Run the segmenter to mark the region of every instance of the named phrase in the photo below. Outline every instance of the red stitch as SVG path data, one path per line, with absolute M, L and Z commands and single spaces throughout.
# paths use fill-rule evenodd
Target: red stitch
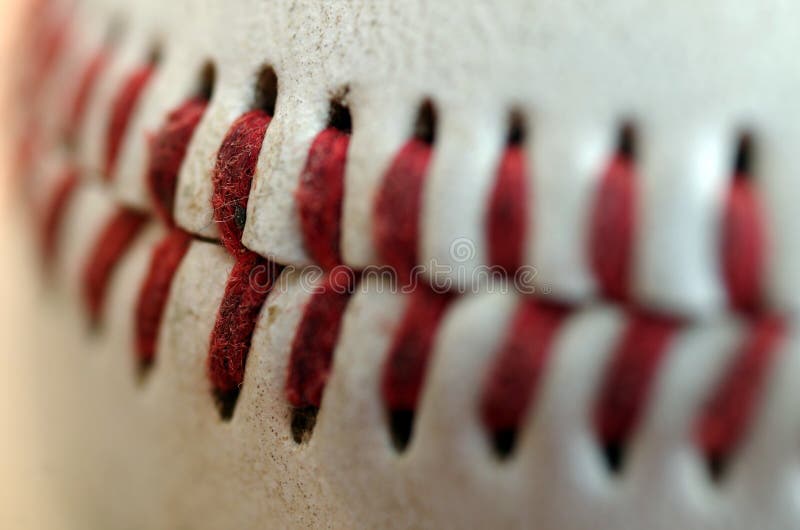
M 43 257 L 46 264 L 50 264 L 56 255 L 59 231 L 69 202 L 74 193 L 77 188 L 78 180 L 78 170 L 72 166 L 63 171 L 47 204 L 42 229 L 43 253 Z
M 397 411 L 404 410 L 410 411 L 415 410 L 425 377 L 428 362 L 439 325 L 452 296 L 435 292 L 426 286 L 417 288 L 410 296 L 401 322 L 395 333 L 383 370 L 381 390 L 384 402 L 389 410 Z
M 121 143 L 131 117 L 135 109 L 141 94 L 148 82 L 154 70 L 153 65 L 146 65 L 137 69 L 123 82 L 112 103 L 110 117 L 107 129 L 107 139 L 104 169 L 104 178 L 110 181 L 114 172 Z
M 247 252 L 239 255 L 227 280 L 225 291 L 210 338 L 210 345 L 208 357 L 208 375 L 215 391 L 221 398 L 227 398 L 236 393 L 243 382 L 246 362 L 255 325 L 262 306 L 280 270 L 274 263 L 252 252 Z
M 86 305 L 92 321 L 97 322 L 101 314 L 105 293 L 111 276 L 117 265 L 146 223 L 146 216 L 141 213 L 127 209 L 121 208 L 109 219 L 96 241 L 83 270 L 83 292 Z
M 399 152 L 384 177 L 375 201 L 373 235 L 378 254 L 385 264 L 395 269 L 401 281 L 405 284 L 410 279 L 411 271 L 418 263 L 419 221 L 422 199 L 423 186 L 432 152 L 431 145 L 419 139 L 411 139 Z
M 521 266 L 523 259 L 527 219 L 527 198 L 526 166 L 524 150 L 517 146 L 510 146 L 505 151 L 498 170 L 494 188 L 490 197 L 488 219 L 489 260 L 491 264 L 502 268 L 511 275 Z
M 617 300 L 626 301 L 629 296 L 630 271 L 636 218 L 636 178 L 632 161 L 625 157 L 619 156 L 612 162 L 601 180 L 591 218 L 590 255 L 592 266 L 602 290 L 607 297 Z
M 336 269 L 326 275 L 320 283 L 320 290 L 312 295 L 307 304 L 293 340 L 286 389 L 287 398 L 293 407 L 320 406 L 323 392 L 330 372 L 334 349 L 337 342 L 343 314 L 353 289 L 354 278 L 344 270 Z
M 200 121 L 207 106 L 207 101 L 200 98 L 191 98 L 169 113 L 165 122 L 159 130 L 150 138 L 149 161 L 147 173 L 147 179 L 148 187 L 156 214 L 168 225 L 173 225 L 173 218 L 172 213 L 178 175 L 181 166 L 189 143 L 196 127 Z
M 36 52 L 34 71 L 32 75 L 32 89 L 34 94 L 38 94 L 44 85 L 48 76 L 52 71 L 55 64 L 64 52 L 69 35 L 70 36 L 72 23 L 71 16 L 67 15 L 56 22 L 43 29 L 42 34 L 41 47 Z
M 89 100 L 93 92 L 97 82 L 107 63 L 108 59 L 107 51 L 100 49 L 94 56 L 88 64 L 82 75 L 81 80 L 70 110 L 69 119 L 66 132 L 69 137 L 73 137 L 79 130 L 82 123 Z
M 765 317 L 754 324 L 749 337 L 718 382 L 716 389 L 710 396 L 699 417 L 695 429 L 695 440 L 701 450 L 712 460 L 720 461 L 730 454 L 738 447 L 748 430 L 765 391 L 764 387 L 780 343 L 784 339 L 785 329 L 784 322 L 774 317 Z
M 346 158 L 349 141 L 349 134 L 332 127 L 321 132 L 312 143 L 296 194 L 296 199 L 305 246 L 312 258 L 324 268 L 332 268 L 341 262 L 339 249 L 340 225 Z
M 481 412 L 483 423 L 487 429 L 494 432 L 518 428 L 524 420 L 524 415 L 535 400 L 539 387 L 539 382 L 543 376 L 548 362 L 553 341 L 568 312 L 566 308 L 557 306 L 546 306 L 531 300 L 525 300 L 520 303 L 502 346 L 490 369 L 483 391 L 481 403 Z
M 154 247 L 147 275 L 140 289 L 135 312 L 135 326 L 136 356 L 142 367 L 151 364 L 155 357 L 156 342 L 161 324 L 162 315 L 165 308 L 173 278 L 187 251 L 192 240 L 191 236 L 182 230 L 174 228 Z
M 742 176 L 736 176 L 726 200 L 723 225 L 722 242 L 722 260 L 723 274 L 731 305 L 738 310 L 751 311 L 757 309 L 765 265 L 766 230 L 764 224 L 764 218 L 760 202 L 753 184 Z
M 603 381 L 600 388 L 594 411 L 594 422 L 595 430 L 601 441 L 608 445 L 621 443 L 628 440 L 637 426 L 646 405 L 660 366 L 670 342 L 678 328 L 678 324 L 674 321 L 663 317 L 636 315 L 629 324 L 609 364 Z
M 252 181 L 267 128 L 271 120 L 270 116 L 261 110 L 252 110 L 239 117 L 230 127 L 219 149 L 213 175 L 214 190 L 212 197 L 213 218 L 218 225 L 223 243 L 228 251 L 235 256 L 248 252 L 242 244 L 241 239 L 245 223 L 247 205 Z

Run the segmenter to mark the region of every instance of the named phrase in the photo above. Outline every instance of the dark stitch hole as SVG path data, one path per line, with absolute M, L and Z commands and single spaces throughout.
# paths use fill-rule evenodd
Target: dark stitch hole
M 153 365 L 153 360 L 146 361 L 138 360 L 136 368 L 136 383 L 140 385 L 144 384 L 152 369 Z
M 511 112 L 507 141 L 508 146 L 516 146 L 520 145 L 525 141 L 526 133 L 525 121 L 523 115 L 517 111 Z
M 748 133 L 744 133 L 739 138 L 734 159 L 733 172 L 734 176 L 738 179 L 748 179 L 752 176 L 754 161 L 754 148 L 752 135 Z
M 233 219 L 237 227 L 242 230 L 244 229 L 246 222 L 246 208 L 239 204 L 235 204 L 234 207 Z
M 430 100 L 426 100 L 421 106 L 418 112 L 414 127 L 414 137 L 427 143 L 432 145 L 435 141 L 436 131 L 436 122 L 437 120 L 435 108 Z
M 405 451 L 411 439 L 413 433 L 414 411 L 410 410 L 394 410 L 389 412 L 389 423 L 392 442 L 395 449 L 399 452 Z
M 342 100 L 335 100 L 331 102 L 329 118 L 329 126 L 337 129 L 338 130 L 349 134 L 352 130 L 352 122 L 350 112 L 349 110 Z
M 278 91 L 278 81 L 277 76 L 273 68 L 269 66 L 264 66 L 260 72 L 256 83 L 254 101 L 254 108 L 262 110 L 272 117 L 275 112 L 276 103 Z
M 163 52 L 161 43 L 157 43 L 152 45 L 148 53 L 148 58 L 147 60 L 150 65 L 157 65 L 161 63 Z
M 707 455 L 706 462 L 707 470 L 712 481 L 718 484 L 724 481 L 727 474 L 728 466 L 728 460 L 725 455 Z
M 517 429 L 502 429 L 492 433 L 492 444 L 494 452 L 498 459 L 505 460 L 509 458 L 512 454 L 516 445 L 517 433 Z
M 197 86 L 196 92 L 196 96 L 206 100 L 210 100 L 213 94 L 216 78 L 216 69 L 213 63 L 207 61 L 204 65 L 201 71 Z
M 239 394 L 239 389 L 237 389 L 227 392 L 214 391 L 214 397 L 221 419 L 228 422 L 232 417 L 235 409 Z
M 621 473 L 624 464 L 625 456 L 625 447 L 623 442 L 608 442 L 603 448 L 603 454 L 608 470 L 617 475 Z
M 318 412 L 318 407 L 310 406 L 305 407 L 291 409 L 291 426 L 292 438 L 297 444 L 306 443 L 310 440 L 313 430 L 315 426 Z
M 629 160 L 636 160 L 638 154 L 637 135 L 635 128 L 631 122 L 624 122 L 620 130 L 617 141 L 617 154 Z

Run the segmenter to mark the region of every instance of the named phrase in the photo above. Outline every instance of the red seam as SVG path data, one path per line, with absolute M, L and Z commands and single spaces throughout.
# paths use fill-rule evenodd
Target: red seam
M 135 70 L 124 80 L 113 100 L 107 130 L 107 139 L 104 169 L 104 178 L 110 181 L 115 170 L 118 155 L 123 137 L 140 97 L 154 70 L 153 65 L 146 65 Z
M 558 306 L 547 306 L 531 300 L 523 300 L 518 307 L 505 339 L 488 371 L 488 375 L 483 388 L 480 410 L 484 426 L 492 432 L 518 428 L 524 420 L 525 413 L 534 404 L 539 388 L 539 383 L 543 376 L 550 358 L 553 342 L 569 311 L 565 308 Z
M 99 321 L 109 280 L 120 261 L 146 223 L 146 217 L 141 213 L 124 208 L 120 208 L 108 221 L 93 246 L 83 271 L 82 281 L 84 298 L 90 316 L 93 323 Z
M 648 402 L 651 390 L 670 342 L 678 329 L 678 323 L 668 318 L 643 315 L 634 315 L 618 345 L 606 370 L 605 376 L 600 388 L 594 411 L 594 427 L 599 439 L 606 444 L 624 443 L 629 440 L 638 424 Z
M 742 176 L 736 176 L 728 193 L 725 205 L 722 238 L 722 258 L 723 276 L 730 303 L 736 310 L 753 311 L 758 307 L 761 291 L 761 282 L 765 267 L 766 230 L 764 223 L 764 217 L 755 186 Z
M 238 256 L 229 276 L 211 335 L 208 357 L 208 375 L 215 391 L 220 395 L 228 395 L 239 390 L 244 378 L 245 365 L 257 319 L 263 305 L 280 271 L 280 267 L 251 251 Z
M 428 361 L 431 354 L 436 333 L 451 299 L 452 295 L 436 293 L 426 286 L 420 286 L 409 297 L 403 317 L 394 335 L 383 369 L 381 389 L 384 402 L 388 409 L 394 411 L 412 411 L 416 409 L 418 399 L 426 376 Z
M 619 155 L 612 162 L 601 179 L 594 207 L 591 214 L 590 243 L 590 259 L 596 277 L 605 296 L 614 300 L 625 301 L 629 299 L 629 283 L 636 224 L 636 177 L 632 161 Z
M 150 139 L 149 160 L 147 174 L 147 184 L 155 212 L 164 223 L 170 226 L 174 225 L 173 216 L 173 209 L 178 175 L 191 138 L 204 113 L 207 106 L 207 101 L 200 98 L 191 98 L 169 113 L 163 125 Z
M 219 228 L 222 242 L 230 253 L 235 256 L 248 252 L 241 242 L 246 217 L 247 205 L 252 181 L 267 128 L 271 120 L 270 116 L 261 110 L 252 110 L 239 117 L 230 127 L 219 149 L 213 175 L 213 183 L 212 206 L 214 219 Z
M 487 224 L 490 264 L 500 267 L 509 274 L 514 274 L 522 264 L 527 226 L 528 185 L 526 181 L 527 173 L 524 150 L 517 146 L 510 146 L 505 150 L 498 169 L 493 190 L 490 197 Z
M 731 454 L 740 444 L 747 433 L 755 415 L 757 407 L 763 398 L 767 377 L 774 362 L 778 347 L 785 334 L 784 321 L 774 317 L 766 317 L 754 323 L 748 338 L 717 383 L 716 388 L 705 404 L 695 426 L 695 440 L 700 449 L 711 459 L 721 459 Z
M 66 213 L 67 207 L 77 188 L 78 180 L 78 172 L 76 168 L 70 167 L 63 171 L 47 204 L 42 227 L 42 240 L 43 258 L 47 266 L 56 258 L 59 231 Z
M 305 167 L 301 175 L 300 182 L 295 195 L 305 246 L 314 261 L 325 268 L 332 268 L 341 263 L 339 246 L 344 177 L 350 135 L 331 126 L 318 134 L 311 146 Z
M 102 73 L 108 61 L 108 54 L 106 50 L 100 49 L 90 61 L 82 75 L 75 98 L 71 107 L 67 129 L 67 135 L 72 137 L 78 132 L 83 121 L 88 103 L 97 83 L 98 79 Z
M 394 268 L 401 282 L 405 284 L 410 280 L 412 271 L 419 262 L 418 255 L 419 227 L 423 187 L 432 153 L 431 145 L 421 140 L 413 139 L 406 143 L 397 155 L 386 173 L 378 190 L 374 205 L 373 218 L 373 237 L 377 251 L 384 264 Z
M 343 315 L 353 290 L 355 277 L 343 270 L 337 269 L 326 274 L 307 303 L 293 340 L 289 361 L 289 368 L 285 391 L 288 400 L 293 407 L 320 406 L 324 389 L 330 372 L 335 347 L 337 343 Z
M 144 366 L 151 364 L 155 357 L 157 337 L 161 326 L 162 317 L 167 301 L 174 276 L 192 242 L 192 236 L 180 229 L 174 228 L 153 248 L 149 268 L 139 293 L 135 310 L 135 331 L 136 355 L 140 364 Z

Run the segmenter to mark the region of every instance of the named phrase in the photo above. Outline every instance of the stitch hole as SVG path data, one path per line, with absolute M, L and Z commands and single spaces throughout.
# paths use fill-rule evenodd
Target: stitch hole
M 509 126 L 507 138 L 507 146 L 519 146 L 523 144 L 527 135 L 526 126 L 524 117 L 520 112 L 515 110 L 511 113 L 509 121 Z
M 750 180 L 753 174 L 754 158 L 754 143 L 752 135 L 746 132 L 739 136 L 733 162 L 733 169 L 734 178 L 738 180 Z
M 240 391 L 238 388 L 227 392 L 222 392 L 215 389 L 213 393 L 214 399 L 221 418 L 224 421 L 228 421 L 232 418 L 236 405 Z
M 352 123 L 350 111 L 344 102 L 342 98 L 337 98 L 331 102 L 329 113 L 329 118 L 328 122 L 329 126 L 348 134 L 352 132 Z
M 413 433 L 414 415 L 414 410 L 391 410 L 389 413 L 389 422 L 391 438 L 393 446 L 398 452 L 404 452 L 409 444 Z
M 607 469 L 614 475 L 620 475 L 623 469 L 626 453 L 626 448 L 624 442 L 618 441 L 613 441 L 605 444 L 602 449 L 602 452 Z
M 149 65 L 156 66 L 161 63 L 163 56 L 163 48 L 161 43 L 157 42 L 151 46 L 147 56 L 147 61 Z
M 258 76 L 255 89 L 254 102 L 254 108 L 262 110 L 271 116 L 274 116 L 278 90 L 278 81 L 277 76 L 274 70 L 271 66 L 264 66 L 261 70 Z
M 314 406 L 306 406 L 308 407 L 291 408 L 291 427 L 292 437 L 295 443 L 300 444 L 307 443 L 311 438 L 316 422 L 319 408 Z
M 435 143 L 437 115 L 432 101 L 426 99 L 422 104 L 418 112 L 414 125 L 414 137 L 417 139 L 429 144 Z
M 209 102 L 213 94 L 216 80 L 216 69 L 214 64 L 209 61 L 204 64 L 201 70 L 196 89 L 196 96 Z
M 494 431 L 491 435 L 491 439 L 494 455 L 501 461 L 507 460 L 513 453 L 516 445 L 517 437 L 517 429 L 501 429 Z
M 624 121 L 620 129 L 617 140 L 617 153 L 619 156 L 631 161 L 636 160 L 638 153 L 638 142 L 637 133 L 633 123 L 629 121 Z

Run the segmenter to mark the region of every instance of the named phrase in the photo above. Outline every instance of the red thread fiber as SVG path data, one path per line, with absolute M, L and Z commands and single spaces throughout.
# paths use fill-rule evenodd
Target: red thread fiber
M 411 271 L 418 263 L 419 218 L 421 209 L 423 186 L 432 152 L 431 145 L 419 139 L 411 139 L 399 152 L 384 177 L 375 201 L 373 236 L 378 254 L 385 264 L 395 269 L 401 281 L 405 283 L 409 280 Z
M 257 317 L 278 273 L 278 267 L 266 259 L 252 252 L 239 255 L 228 278 L 224 294 L 210 338 L 210 347 L 208 357 L 208 374 L 214 388 L 221 396 L 237 392 L 243 381 L 246 362 Z
M 751 182 L 740 176 L 735 179 L 728 193 L 724 215 L 722 239 L 722 263 L 724 279 L 731 305 L 737 309 L 751 311 L 757 308 L 765 264 L 766 232 L 763 213 L 755 188 Z
M 513 274 L 522 265 L 527 223 L 527 200 L 526 164 L 523 148 L 516 146 L 511 146 L 506 149 L 499 166 L 493 191 L 490 198 L 488 218 L 487 222 L 488 226 L 489 258 L 491 264 L 503 268 L 508 274 Z
M 161 324 L 162 317 L 169 294 L 173 278 L 189 247 L 192 240 L 191 236 L 182 230 L 174 228 L 154 247 L 148 271 L 139 293 L 135 313 L 135 326 L 136 356 L 141 365 L 149 365 L 154 360 L 157 339 Z
M 784 335 L 784 323 L 777 318 L 767 317 L 756 323 L 748 339 L 721 378 L 716 389 L 704 407 L 696 425 L 695 436 L 696 442 L 700 448 L 710 459 L 721 459 L 733 452 L 743 439 L 751 423 L 764 392 L 764 386 L 779 344 Z
M 99 50 L 90 61 L 82 75 L 78 89 L 70 111 L 67 132 L 67 136 L 74 136 L 78 131 L 81 125 L 90 98 L 93 92 L 97 82 L 105 67 L 108 61 L 108 53 L 104 50 Z
M 499 431 L 517 428 L 524 420 L 525 413 L 535 400 L 539 385 L 547 365 L 553 341 L 568 312 L 565 308 L 554 306 L 545 306 L 526 299 L 519 306 L 498 355 L 490 369 L 483 392 L 481 404 L 481 414 L 484 425 L 491 431 Z
M 332 127 L 321 132 L 312 143 L 296 194 L 296 200 L 306 249 L 316 263 L 325 268 L 332 268 L 341 263 L 339 248 L 341 215 L 345 167 L 350 135 Z
M 664 318 L 640 315 L 635 317 L 629 324 L 608 366 L 596 403 L 594 414 L 594 424 L 597 435 L 606 444 L 618 443 L 627 441 L 637 426 L 645 408 L 652 387 L 669 343 L 677 329 L 677 323 Z
M 146 218 L 143 214 L 128 209 L 120 208 L 110 219 L 105 226 L 96 241 L 83 270 L 83 285 L 84 297 L 92 322 L 98 321 L 101 313 L 107 286 L 111 276 L 117 265 L 146 223 Z
M 219 149 L 213 175 L 214 190 L 212 197 L 213 218 L 218 225 L 223 243 L 228 251 L 235 256 L 248 252 L 241 242 L 242 233 L 245 225 L 247 206 L 252 180 L 267 128 L 271 120 L 270 116 L 261 110 L 252 110 L 239 117 L 230 127 Z
M 78 172 L 76 168 L 71 167 L 63 171 L 47 204 L 42 228 L 43 256 L 46 264 L 50 263 L 56 256 L 59 231 L 70 200 L 77 188 L 78 182 Z
M 398 411 L 415 410 L 425 377 L 428 362 L 437 330 L 440 322 L 452 297 L 446 294 L 438 294 L 426 287 L 420 287 L 411 294 L 401 322 L 395 333 L 383 370 L 381 390 L 384 402 L 389 410 Z
M 207 101 L 200 98 L 191 98 L 169 113 L 163 126 L 150 138 L 149 162 L 147 174 L 147 181 L 156 214 L 168 225 L 173 225 L 173 208 L 178 174 L 191 139 L 195 129 L 202 117 L 207 105 Z
M 124 80 L 112 103 L 110 117 L 107 129 L 107 139 L 104 169 L 104 176 L 106 180 L 112 179 L 121 143 L 131 117 L 135 109 L 140 96 L 148 82 L 154 70 L 152 65 L 141 66 Z
M 323 392 L 330 372 L 334 351 L 338 338 L 342 318 L 353 288 L 351 275 L 337 269 L 327 274 L 321 283 L 320 291 L 313 294 L 306 306 L 293 340 L 289 363 L 289 372 L 286 387 L 286 394 L 291 405 L 297 407 L 320 406 Z
M 601 179 L 596 201 L 591 215 L 590 255 L 591 263 L 602 290 L 607 297 L 623 301 L 628 300 L 634 233 L 636 222 L 636 178 L 632 161 L 621 156 L 613 161 Z

